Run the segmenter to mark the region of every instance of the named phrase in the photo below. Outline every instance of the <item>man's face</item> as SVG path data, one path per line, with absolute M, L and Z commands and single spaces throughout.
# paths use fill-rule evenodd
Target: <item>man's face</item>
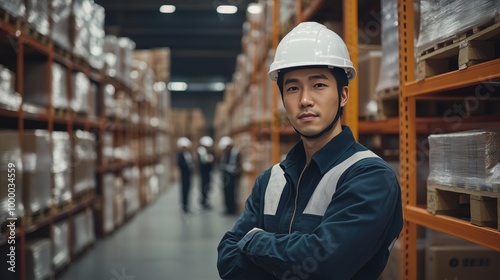
M 292 125 L 303 135 L 313 135 L 319 133 L 329 125 L 334 119 L 336 115 L 339 101 L 336 81 L 331 71 L 327 68 L 311 68 L 290 71 L 285 74 L 283 80 L 283 100 L 287 115 Z M 342 95 L 342 107 L 347 101 L 347 88 L 344 88 Z

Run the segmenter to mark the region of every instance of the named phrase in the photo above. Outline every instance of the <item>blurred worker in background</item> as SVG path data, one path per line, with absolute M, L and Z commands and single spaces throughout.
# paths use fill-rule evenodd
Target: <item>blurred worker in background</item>
M 201 202 L 200 200 L 201 206 L 205 209 L 210 209 L 211 207 L 208 200 L 208 195 L 210 191 L 211 178 L 211 174 L 213 167 L 214 163 L 213 144 L 213 139 L 209 136 L 204 136 L 200 138 L 200 145 L 197 150 L 197 153 L 199 165 L 199 169 L 201 180 L 200 180 Z
M 219 166 L 221 171 L 223 186 L 224 193 L 225 213 L 227 215 L 233 215 L 237 213 L 236 200 L 236 193 L 242 169 L 242 165 L 240 152 L 238 148 L 234 146 L 234 143 L 232 138 L 228 136 L 223 136 L 219 141 L 218 145 L 221 152 L 220 162 Z
M 338 35 L 321 24 L 313 22 L 302 22 L 287 34 L 278 45 L 274 60 L 269 69 L 269 78 L 277 83 L 288 119 L 302 139 L 288 153 L 284 160 L 263 172 L 257 178 L 242 215 L 231 230 L 224 235 L 218 247 L 218 268 L 221 279 L 377 279 L 384 269 L 392 246 L 398 237 L 403 226 L 401 195 L 398 177 L 386 162 L 356 141 L 349 127 L 341 124 L 341 116 L 348 99 L 348 81 L 355 78 L 356 72 L 350 59 L 346 45 Z
M 191 183 L 191 176 L 194 169 L 194 164 L 193 157 L 190 150 L 191 146 L 191 142 L 188 138 L 184 137 L 180 137 L 177 142 L 178 152 L 177 163 L 180 171 L 181 179 L 181 201 L 182 209 L 184 213 L 189 213 L 189 194 Z

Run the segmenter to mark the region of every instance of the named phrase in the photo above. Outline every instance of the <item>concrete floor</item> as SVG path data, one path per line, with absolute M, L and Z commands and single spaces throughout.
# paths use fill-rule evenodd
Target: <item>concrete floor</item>
M 98 239 L 94 246 L 72 263 L 58 275 L 55 279 L 64 280 L 153 280 L 161 279 L 184 280 L 214 280 L 219 279 L 216 266 L 217 246 L 224 233 L 231 228 L 237 217 L 222 216 L 223 209 L 221 188 L 212 188 L 211 197 L 212 210 L 206 211 L 200 209 L 198 201 L 198 178 L 194 178 L 192 187 L 191 198 L 194 213 L 188 215 L 182 214 L 179 205 L 180 197 L 178 184 L 174 184 L 155 201 L 137 214 L 110 236 L 103 239 Z

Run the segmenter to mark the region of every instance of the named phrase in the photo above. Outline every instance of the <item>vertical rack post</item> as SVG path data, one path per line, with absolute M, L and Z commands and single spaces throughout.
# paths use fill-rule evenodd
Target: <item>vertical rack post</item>
M 415 98 L 408 96 L 408 91 L 405 83 L 415 80 L 414 75 L 414 9 L 412 0 L 398 0 L 398 7 L 399 69 L 399 109 L 400 131 L 400 177 L 404 212 L 406 212 L 406 206 L 416 206 L 416 123 Z M 402 256 L 404 267 L 404 279 L 411 280 L 416 279 L 417 273 L 417 250 L 416 246 L 417 232 L 416 224 L 405 220 L 403 231 L 400 238 L 402 245 Z
M 358 69 L 358 0 L 343 0 L 343 12 L 344 18 L 343 22 L 344 36 L 351 60 L 355 69 Z M 345 122 L 350 128 L 355 138 L 358 139 L 358 80 L 356 77 L 355 80 L 350 82 L 349 89 L 349 100 L 346 106 L 346 110 L 344 111 L 345 117 Z
M 272 164 L 278 163 L 280 160 L 280 132 L 279 121 L 278 117 L 279 111 L 278 103 L 280 94 L 276 86 L 273 87 L 272 110 L 271 132 L 272 146 Z M 273 11 L 273 17 L 272 24 L 273 28 L 272 33 L 272 48 L 276 51 L 280 38 L 280 26 L 279 22 L 280 4 L 280 0 L 274 0 Z

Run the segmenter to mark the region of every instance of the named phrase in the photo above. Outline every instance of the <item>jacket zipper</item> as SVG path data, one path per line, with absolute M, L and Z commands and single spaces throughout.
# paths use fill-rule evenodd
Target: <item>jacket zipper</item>
M 290 235 L 292 230 L 292 226 L 296 213 L 298 200 L 299 188 L 301 181 L 303 175 L 305 171 L 308 166 L 309 162 L 308 164 L 307 162 L 299 177 L 297 185 L 296 194 L 294 205 L 294 210 L 290 223 L 289 229 L 289 233 Z

